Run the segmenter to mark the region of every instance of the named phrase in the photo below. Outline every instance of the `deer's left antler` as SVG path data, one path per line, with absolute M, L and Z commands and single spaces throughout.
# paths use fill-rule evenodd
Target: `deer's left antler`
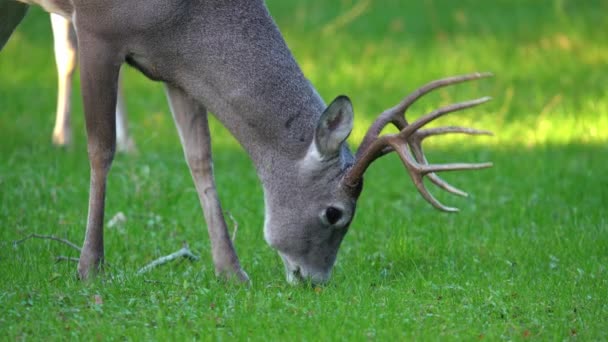
M 492 73 L 474 73 L 433 81 L 416 90 L 405 98 L 397 105 L 384 111 L 372 124 L 366 134 L 356 154 L 355 162 L 343 178 L 343 183 L 346 187 L 353 188 L 357 187 L 369 165 L 378 158 L 390 152 L 394 151 L 398 154 L 409 173 L 416 187 L 422 196 L 437 209 L 449 212 L 457 212 L 457 208 L 447 207 L 434 198 L 424 186 L 423 177 L 428 176 L 429 180 L 441 188 L 451 193 L 467 197 L 467 193 L 454 187 L 437 176 L 435 172 L 462 170 L 471 170 L 491 167 L 493 163 L 477 163 L 429 164 L 423 152 L 421 144 L 424 139 L 430 136 L 452 133 L 462 133 L 472 135 L 492 135 L 492 132 L 464 127 L 454 126 L 442 127 L 420 130 L 424 126 L 430 122 L 448 113 L 476 106 L 491 100 L 486 97 L 449 105 L 431 112 L 427 114 L 409 125 L 404 114 L 410 106 L 418 99 L 424 95 L 438 88 L 463 82 L 492 76 Z M 390 122 L 401 131 L 398 133 L 379 136 L 380 132 Z

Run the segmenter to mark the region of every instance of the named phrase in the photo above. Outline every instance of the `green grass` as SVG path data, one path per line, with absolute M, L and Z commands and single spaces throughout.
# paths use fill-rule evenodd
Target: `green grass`
M 608 54 L 607 1 L 542 0 L 534 1 L 411 1 L 272 1 L 267 2 L 301 66 L 327 102 L 342 92 L 353 98 L 357 120 L 351 144 L 357 145 L 374 114 L 397 102 L 405 93 L 432 79 L 479 70 L 495 72 L 495 78 L 437 92 L 414 107 L 413 116 L 447 103 L 487 95 L 495 97 L 491 104 L 442 119 L 442 124 L 461 123 L 495 131 L 494 138 L 445 137 L 428 143 L 431 161 L 494 161 L 493 170 L 445 175 L 448 180 L 473 194 L 469 199 L 454 198 L 432 189 L 442 201 L 462 208 L 460 215 L 446 215 L 433 210 L 415 191 L 397 158 L 388 156 L 370 169 L 354 223 L 342 246 L 332 282 L 323 288 L 286 285 L 279 257 L 262 241 L 263 203 L 260 185 L 246 154 L 217 122 L 213 122 L 216 179 L 223 204 L 239 223 L 236 245 L 243 265 L 253 280 L 249 288 L 220 283 L 214 278 L 205 224 L 160 85 L 128 69 L 125 82 L 131 128 L 140 152 L 134 156 L 117 155 L 110 175 L 107 205 L 107 219 L 122 211 L 127 217 L 126 225 L 105 229 L 108 277 L 85 284 L 75 280 L 75 264 L 54 263 L 55 255 L 77 256 L 72 250 L 53 241 L 31 240 L 14 248 L 11 242 L 30 233 L 55 234 L 79 243 L 83 240 L 88 192 L 88 167 L 79 94 L 74 97 L 75 146 L 64 151 L 50 146 L 55 102 L 55 75 L 48 18 L 39 9 L 31 12 L 0 56 L 0 336 L 7 340 L 76 340 L 297 339 L 387 340 L 393 337 L 422 340 L 526 339 L 561 340 L 578 337 L 587 340 L 606 340 L 608 272 Z M 143 276 L 134 275 L 137 269 L 153 259 L 178 249 L 185 240 L 202 258 L 198 263 L 172 263 Z M 358 15 L 336 18 L 358 5 Z

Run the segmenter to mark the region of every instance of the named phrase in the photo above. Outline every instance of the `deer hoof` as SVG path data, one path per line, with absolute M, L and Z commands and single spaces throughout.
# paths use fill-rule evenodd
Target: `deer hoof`
M 91 279 L 95 277 L 99 274 L 103 272 L 103 257 L 98 256 L 81 254 L 78 265 L 78 276 L 80 280 L 86 280 Z
M 71 135 L 70 133 L 62 132 L 54 132 L 52 136 L 52 141 L 55 146 L 63 147 L 71 145 Z
M 246 272 L 239 267 L 237 269 L 232 269 L 216 270 L 216 276 L 223 281 L 232 282 L 243 284 L 250 284 L 250 279 Z
M 117 151 L 123 153 L 130 154 L 134 154 L 137 152 L 137 148 L 133 139 L 129 137 L 128 138 L 118 139 L 117 140 Z

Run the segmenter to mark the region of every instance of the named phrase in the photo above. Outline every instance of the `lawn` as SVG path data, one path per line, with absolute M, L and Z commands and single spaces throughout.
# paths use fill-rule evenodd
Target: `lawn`
M 267 3 L 301 67 L 326 101 L 345 93 L 354 101 L 356 120 L 350 146 L 357 146 L 375 114 L 398 102 L 406 93 L 433 79 L 476 71 L 492 71 L 495 77 L 438 91 L 412 108 L 413 117 L 448 103 L 490 95 L 492 103 L 443 118 L 439 123 L 468 125 L 495 131 L 495 137 L 437 137 L 426 144 L 431 162 L 494 161 L 492 170 L 450 173 L 445 178 L 472 195 L 468 198 L 454 197 L 428 186 L 441 201 L 462 209 L 457 215 L 437 212 L 418 195 L 396 156 L 385 157 L 370 168 L 355 220 L 341 247 L 331 283 L 321 287 L 287 285 L 279 256 L 264 243 L 262 230 L 264 209 L 261 187 L 247 154 L 218 122 L 212 121 L 216 177 L 223 206 L 239 224 L 235 242 L 243 266 L 253 280 L 249 287 L 219 282 L 214 277 L 204 220 L 160 83 L 152 83 L 133 69 L 126 69 L 125 83 L 130 127 L 139 151 L 134 155 L 118 155 L 109 176 L 106 222 L 121 211 L 128 220 L 105 230 L 107 273 L 104 278 L 82 284 L 75 276 L 75 263 L 55 262 L 55 256 L 77 257 L 75 250 L 52 240 L 29 240 L 16 246 L 11 243 L 32 233 L 53 234 L 80 244 L 84 237 L 89 179 L 80 93 L 74 94 L 74 145 L 62 150 L 50 145 L 55 106 L 56 80 L 48 16 L 38 8 L 31 11 L 0 55 L 0 335 L 2 340 L 194 340 L 388 340 L 392 338 L 426 340 L 526 339 L 559 340 L 570 339 L 605 340 L 608 314 L 608 49 L 607 0 L 428 1 L 271 1 Z M 141 276 L 135 272 L 151 260 L 179 249 L 185 240 L 201 260 L 168 264 Z

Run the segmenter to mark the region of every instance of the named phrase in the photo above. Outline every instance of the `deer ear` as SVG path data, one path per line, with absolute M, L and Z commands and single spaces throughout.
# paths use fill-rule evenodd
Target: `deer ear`
M 326 109 L 322 114 L 316 127 L 314 142 L 319 153 L 324 159 L 335 155 L 339 153 L 341 144 L 344 142 L 351 132 L 353 127 L 353 109 L 351 101 L 347 96 L 341 95 L 336 98 Z

